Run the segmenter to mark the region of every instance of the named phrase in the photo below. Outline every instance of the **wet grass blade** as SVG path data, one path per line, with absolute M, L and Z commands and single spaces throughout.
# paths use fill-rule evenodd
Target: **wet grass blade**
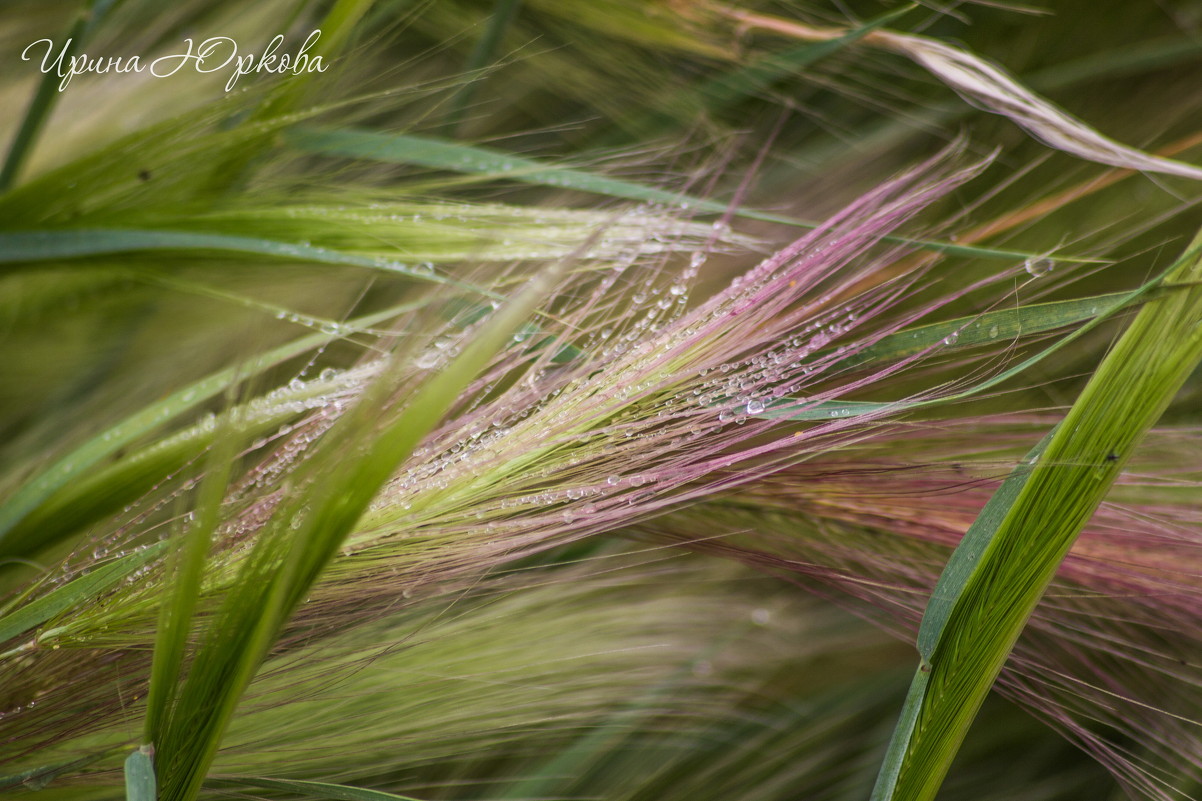
M 65 535 L 64 523 L 78 525 L 87 518 L 80 518 L 79 491 L 85 488 L 84 480 L 93 481 L 92 469 L 103 460 L 163 425 L 196 408 L 227 390 L 241 376 L 250 375 L 280 364 L 337 339 L 341 334 L 320 332 L 288 343 L 253 359 L 241 374 L 235 367 L 218 371 L 173 393 L 166 398 L 145 407 L 106 429 L 59 459 L 26 482 L 0 506 L 0 556 L 16 556 L 28 554 Z M 57 494 L 64 491 L 75 496 L 72 503 L 58 505 L 71 513 L 61 521 L 53 514 L 41 516 L 41 524 L 33 528 L 21 524 Z M 396 315 L 396 308 L 348 322 L 347 327 L 369 326 Z M 96 496 L 104 510 L 113 505 L 104 501 L 106 493 L 103 484 Z M 105 479 L 110 485 L 113 480 L 110 476 Z
M 839 417 L 850 417 L 887 411 L 911 410 L 932 407 L 969 398 L 1016 376 L 1075 341 L 1121 310 L 1157 298 L 1179 298 L 1199 288 L 1197 281 L 1192 279 L 1165 285 L 1165 278 L 1177 269 L 1177 265 L 1131 292 L 1095 297 L 1087 301 L 1090 310 L 1084 325 L 1018 364 L 968 388 L 930 400 L 909 400 L 874 402 L 827 400 L 810 401 L 784 397 L 753 416 L 765 419 L 786 419 L 808 421 Z M 935 332 L 955 332 L 950 321 L 914 329 L 904 337 L 910 338 L 915 331 L 928 340 L 928 347 L 940 341 L 931 335 Z M 1061 326 L 1051 324 L 1059 315 L 1045 316 L 1042 310 L 1034 316 L 1050 329 Z M 1063 320 L 1080 312 L 1072 306 L 1078 301 L 1066 301 Z M 899 344 L 899 355 L 913 355 L 903 337 Z M 980 317 L 960 318 L 975 324 Z M 1021 325 L 1022 315 L 1010 324 Z M 957 343 L 945 343 L 950 348 Z
M 482 147 L 426 136 L 384 133 L 362 129 L 344 128 L 339 129 L 305 127 L 289 130 L 284 139 L 299 149 L 327 155 L 411 165 L 570 190 L 628 200 L 660 204 L 698 212 L 724 214 L 730 210 L 727 204 L 591 173 L 581 169 L 551 166 L 536 160 Z M 958 245 L 953 243 L 885 236 L 884 241 L 903 243 L 917 248 L 973 258 L 1016 260 L 1049 258 L 1042 254 Z M 733 214 L 744 218 L 810 229 L 818 227 L 818 223 L 739 207 Z M 1053 256 L 1053 261 L 1078 262 L 1093 260 Z
M 494 299 L 501 297 L 490 291 L 433 273 L 418 270 L 398 261 L 319 247 L 299 242 L 286 242 L 246 236 L 151 229 L 90 228 L 28 231 L 0 233 L 0 264 L 29 263 L 147 251 L 210 251 L 272 257 L 311 263 L 349 265 L 399 274 L 419 280 L 468 289 Z
M 1146 431 L 1155 423 L 1202 358 L 1202 287 L 1191 286 L 1189 290 L 1146 304 L 1104 360 L 1029 472 L 999 492 L 1016 495 L 987 510 L 990 518 L 1002 517 L 982 552 L 974 544 L 948 564 L 953 574 L 939 584 L 950 596 L 933 598 L 919 647 L 929 651 L 920 670 L 927 687 L 921 692 L 918 711 L 907 709 L 907 715 L 890 748 L 890 759 L 873 794 L 874 801 L 926 801 L 934 797 L 965 735 L 1029 617 L 1084 524 L 1099 505 Z M 1202 234 L 1168 273 L 1167 282 L 1195 283 L 1202 275 Z
M 43 596 L 0 617 L 0 643 L 22 634 L 66 611 L 95 598 L 105 591 L 115 586 L 139 568 L 161 555 L 165 549 L 165 543 L 158 543 L 98 567 Z
M 902 330 L 883 338 L 877 343 L 850 357 L 842 363 L 851 366 L 873 361 L 902 359 L 942 344 L 948 351 L 995 343 L 1047 332 L 1098 318 L 1145 302 L 1168 293 L 1182 291 L 1182 287 L 1167 287 L 1163 291 L 1127 302 L 1128 293 L 1117 293 L 1003 309 Z
M 205 567 L 214 534 L 220 524 L 222 503 L 245 431 L 240 424 L 242 416 L 236 411 L 225 416 L 221 430 L 217 432 L 198 491 L 188 528 L 173 540 L 177 545 L 169 564 L 168 589 L 159 610 L 145 714 L 144 743 L 154 743 L 169 719 L 171 693 L 181 679 L 189 637 L 200 598 Z

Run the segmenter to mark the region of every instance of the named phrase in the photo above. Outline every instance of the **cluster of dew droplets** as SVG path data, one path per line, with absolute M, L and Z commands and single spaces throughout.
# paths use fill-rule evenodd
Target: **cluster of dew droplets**
M 706 259 L 706 254 L 700 251 L 690 255 L 688 266 L 666 283 L 654 273 L 637 279 L 630 290 L 623 296 L 627 305 L 618 319 L 603 324 L 595 329 L 595 338 L 584 346 L 595 346 L 603 360 L 619 357 L 628 352 L 638 353 L 642 349 L 641 344 L 684 315 L 689 303 L 689 288 Z
M 499 496 L 494 504 L 473 507 L 473 517 L 480 519 L 568 503 L 562 514 L 572 518 L 593 513 L 592 502 L 622 487 L 636 486 L 627 479 L 608 481 L 603 477 L 586 478 L 575 483 L 563 480 L 563 473 L 588 460 L 589 454 L 581 441 L 632 438 L 642 421 L 631 419 L 607 434 L 559 435 L 581 408 L 557 403 L 562 393 L 584 395 L 602 379 L 591 377 L 596 367 L 636 353 L 667 324 L 678 319 L 688 302 L 688 284 L 704 263 L 704 254 L 693 255 L 686 270 L 669 283 L 658 277 L 662 263 L 641 266 L 649 268 L 632 282 L 626 276 L 628 267 L 640 263 L 644 253 L 630 248 L 600 276 L 600 281 L 575 310 L 586 317 L 597 309 L 588 301 L 608 300 L 617 294 L 625 305 L 613 308 L 598 322 L 584 328 L 586 334 L 579 341 L 584 364 L 560 366 L 537 359 L 503 400 L 467 418 L 417 450 L 373 507 L 378 510 L 390 509 L 408 512 L 423 493 L 437 493 L 514 460 L 514 444 L 527 439 L 545 445 L 561 435 L 564 452 L 579 450 L 581 454 L 523 466 L 520 477 L 509 482 L 514 485 L 553 486 L 557 488 Z M 515 333 L 510 353 L 522 353 L 525 342 L 560 341 L 549 322 L 539 326 L 529 324 Z M 418 368 L 435 367 L 444 360 L 438 340 L 416 357 Z M 616 398 L 626 399 L 652 388 L 653 381 L 646 380 L 613 388 Z M 614 293 L 619 283 L 627 287 Z M 638 486 L 651 480 L 639 479 Z
M 860 313 L 855 306 L 844 306 L 816 316 L 789 331 L 783 331 L 774 346 L 741 360 L 734 360 L 721 364 L 715 374 L 702 373 L 703 381 L 695 390 L 701 399 L 719 406 L 718 422 L 741 425 L 777 406 L 796 407 L 806 402 L 807 388 L 825 376 L 848 352 L 848 346 L 840 343 L 856 326 Z
M 289 418 L 270 433 L 251 442 L 247 452 L 261 452 L 265 454 L 261 461 L 249 470 L 231 489 L 229 500 L 244 504 L 239 513 L 231 517 L 222 530 L 222 536 L 239 541 L 257 532 L 269 519 L 281 497 L 278 488 L 309 450 L 334 424 L 369 382 L 378 375 L 383 367 L 383 361 L 377 360 L 344 371 L 327 366 L 313 378 L 296 377 L 287 384 L 247 404 L 244 413 L 247 420 L 272 419 L 284 415 Z
M 679 360 L 699 346 L 703 350 L 729 306 L 715 306 L 710 318 L 688 312 L 689 290 L 712 249 L 708 246 L 689 254 L 685 266 L 668 273 L 669 255 L 648 260 L 645 249 L 630 248 L 603 270 L 580 273 L 559 297 L 584 297 L 565 330 L 548 318 L 518 331 L 508 352 L 511 365 L 524 365 L 521 378 L 508 384 L 505 395 L 478 406 L 474 399 L 460 405 L 468 410 L 417 449 L 373 506 L 374 520 L 405 520 L 398 530 L 436 518 L 444 531 L 452 513 L 471 518 L 487 529 L 524 525 L 544 514 L 572 524 L 617 504 L 637 504 L 695 469 L 688 452 L 716 453 L 724 447 L 720 434 L 727 421 L 723 404 L 739 406 L 736 423 L 764 413 L 773 402 L 796 389 L 807 356 L 854 321 L 854 314 L 837 321 L 835 311 L 793 332 L 793 340 L 766 350 L 767 335 L 752 331 L 741 348 L 754 353 L 740 361 L 703 368 L 702 376 Z M 413 366 L 423 370 L 440 366 L 454 346 L 454 336 L 444 336 L 416 354 Z M 550 338 L 580 348 L 579 363 L 552 364 L 549 348 L 529 348 L 534 337 L 540 342 Z M 766 272 L 739 293 L 746 296 L 773 278 Z M 437 499 L 455 499 L 449 508 Z
M 283 442 L 282 447 L 271 451 L 263 463 L 252 469 L 231 490 L 231 497 L 258 492 L 275 484 L 302 455 L 308 444 L 316 440 L 380 370 L 382 362 L 377 361 L 344 371 L 327 366 L 313 379 L 294 378 L 287 384 L 248 402 L 237 410 L 242 423 L 250 425 L 273 420 L 285 420 L 271 433 L 249 442 L 246 452 L 258 451 L 275 442 Z M 156 499 L 149 506 L 128 505 L 123 513 L 135 515 L 112 535 L 112 541 L 121 541 L 140 525 L 174 503 L 179 496 L 193 487 L 198 479 L 194 477 L 167 495 L 156 494 L 161 487 L 173 481 L 177 474 L 169 474 L 148 491 L 147 498 Z M 192 425 L 157 444 L 155 448 L 169 452 L 181 442 L 206 438 L 218 431 L 221 424 L 216 415 L 210 411 Z M 232 523 L 235 533 L 242 535 L 253 533 L 266 517 L 254 523 Z M 262 497 L 272 499 L 263 507 L 268 510 L 275 505 L 275 497 L 265 492 Z M 169 537 L 169 526 L 161 526 L 161 537 Z

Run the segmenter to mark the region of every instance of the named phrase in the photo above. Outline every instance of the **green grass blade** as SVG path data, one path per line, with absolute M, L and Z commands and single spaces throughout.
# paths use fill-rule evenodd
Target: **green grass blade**
M 924 668 L 930 669 L 930 660 L 943 634 L 949 616 L 963 594 L 968 581 L 991 541 L 1030 478 L 1035 465 L 1046 450 L 1060 426 L 1056 426 L 1039 442 L 1011 472 L 991 497 L 964 535 L 945 567 L 933 591 L 920 625 L 916 643 Z
M 220 524 L 222 503 L 244 433 L 239 425 L 241 416 L 235 412 L 225 416 L 223 429 L 217 433 L 215 445 L 207 461 L 207 468 L 201 481 L 190 527 L 180 539 L 172 560 L 169 593 L 161 605 L 155 640 L 145 718 L 144 741 L 152 744 L 169 721 L 171 690 L 180 682 L 189 636 L 200 597 L 206 562 L 214 533 Z
M 500 151 L 426 136 L 382 133 L 363 129 L 343 128 L 339 129 L 304 127 L 290 130 L 285 136 L 286 141 L 299 149 L 327 155 L 405 164 L 571 190 L 622 199 L 661 204 L 707 213 L 725 214 L 730 208 L 725 204 L 566 167 L 553 167 L 533 159 L 517 156 Z M 967 257 L 1013 260 L 1049 258 L 1042 254 L 967 246 L 951 243 L 886 236 L 885 241 L 902 243 L 918 248 Z M 744 218 L 810 229 L 818 227 L 818 223 L 740 207 L 733 214 Z M 1053 257 L 1053 261 L 1074 262 L 1093 260 Z
M 905 746 L 893 785 L 888 771 L 872 797 L 880 801 L 926 801 L 935 795 L 978 710 L 1037 603 L 1078 534 L 1102 500 L 1148 428 L 1155 423 L 1202 358 L 1202 288 L 1193 286 L 1187 291 L 1146 304 L 1104 360 L 1029 472 L 982 553 L 953 560 L 957 575 L 947 581 L 948 588 L 962 587 L 948 610 L 940 599 L 931 606 L 935 617 L 924 638 L 930 648 L 928 686 L 911 732 L 897 731 Z M 1202 238 L 1200 234 L 1166 276 L 1168 281 L 1192 284 L 1202 277 Z
M 225 598 L 201 644 L 182 687 L 167 689 L 175 698 L 171 720 L 155 743 L 164 801 L 190 801 L 195 798 L 239 700 L 281 631 L 382 485 L 428 433 L 433 430 L 462 392 L 537 308 L 567 262 L 562 262 L 535 277 L 514 300 L 500 307 L 451 363 L 418 388 L 401 413 L 381 428 L 379 419 L 394 389 L 390 380 L 378 380 L 352 409 L 337 422 L 294 478 L 298 486 L 320 487 L 320 491 L 289 498 L 276 509 L 268 530 L 260 535 L 236 585 Z
M 766 407 L 764 411 L 751 416 L 762 419 L 786 419 L 798 421 L 815 421 L 836 418 L 861 416 L 889 410 L 898 410 L 919 406 L 917 402 L 900 401 L 896 402 L 865 402 L 831 401 L 808 402 L 784 397 L 779 402 Z
M 126 801 L 157 801 L 157 790 L 153 763 L 150 751 L 145 745 L 130 754 L 125 763 L 125 772 Z
M 212 374 L 173 393 L 166 398 L 145 407 L 105 430 L 58 460 L 26 482 L 0 506 L 0 556 L 23 555 L 35 550 L 63 533 L 62 524 L 55 524 L 53 514 L 43 521 L 44 526 L 33 529 L 21 526 L 22 522 L 57 493 L 74 486 L 77 491 L 84 486 L 75 484 L 88 478 L 93 467 L 116 452 L 168 422 L 196 408 L 227 390 L 242 375 L 236 368 L 228 368 Z M 283 345 L 256 358 L 243 369 L 249 375 L 275 366 L 335 340 L 341 334 L 320 332 Z M 347 322 L 349 328 L 369 326 L 396 315 L 396 308 Z M 70 518 L 78 521 L 80 509 L 73 509 Z
M 1154 296 L 1162 296 L 1162 291 L 1148 297 L 1127 301 L 1128 293 L 1117 293 L 1003 309 L 902 330 L 883 338 L 878 342 L 841 363 L 851 366 L 873 361 L 902 359 L 942 344 L 947 351 L 995 343 L 1046 332 L 1095 319 L 1115 312 L 1117 303 L 1119 309 L 1141 304 Z M 1182 291 L 1178 287 L 1164 289 L 1168 292 Z
M 927 408 L 970 398 L 1019 374 L 1060 350 L 1096 327 L 1118 311 L 1157 298 L 1180 296 L 1197 288 L 1195 281 L 1184 281 L 1167 286 L 1163 283 L 1166 276 L 1176 270 L 1176 266 L 1131 292 L 1094 297 L 1085 301 L 1089 314 L 1084 317 L 1085 324 L 1017 365 L 966 389 L 931 400 L 871 402 L 839 401 L 809 401 L 787 397 L 776 401 L 754 416 L 765 419 L 788 419 L 807 421 L 841 417 L 851 417 L 880 412 Z M 906 338 L 918 332 L 920 337 L 931 337 L 932 332 L 950 333 L 956 330 L 950 322 L 912 329 Z M 1044 317 L 1041 325 L 1047 325 L 1049 330 L 1060 325 L 1051 323 L 1057 319 L 1067 319 L 1075 314 L 1073 307 L 1078 301 L 1066 301 L 1065 316 Z M 898 346 L 899 355 L 911 355 L 902 338 Z M 1021 315 L 1013 324 L 1021 325 Z M 961 319 L 976 321 L 977 317 Z M 959 344 L 953 341 L 948 348 Z M 1045 307 L 1056 304 L 1039 304 Z
M 45 71 L 34 96 L 31 100 L 18 130 L 13 139 L 3 165 L 0 169 L 0 193 L 7 191 L 15 182 L 44 124 L 47 120 L 61 93 L 59 85 L 62 79 L 57 70 Z M 82 7 L 65 38 L 63 62 L 71 63 L 97 26 L 114 6 L 118 0 L 89 0 Z
M 136 552 L 105 564 L 0 618 L 0 643 L 20 635 L 60 614 L 94 598 L 120 583 L 124 578 L 163 553 L 166 543 L 156 543 Z
M 464 68 L 466 74 L 471 75 L 482 70 L 494 62 L 497 51 L 506 32 L 510 28 L 520 9 L 523 0 L 495 0 L 492 12 L 484 31 L 473 48 Z M 457 91 L 452 101 L 452 109 L 448 116 L 447 128 L 452 132 L 458 133 L 462 126 L 464 115 L 478 88 L 483 76 L 472 76 Z
M 308 798 L 331 799 L 335 801 L 416 801 L 410 797 L 379 791 L 331 783 L 249 776 L 223 776 L 206 779 L 205 785 L 221 788 L 233 788 L 244 786 L 283 791 L 298 796 Z
M 870 801 L 889 798 L 900 774 L 906 753 L 906 747 L 910 740 L 926 693 L 929 679 L 929 668 L 924 662 L 915 673 L 908 690 L 900 716 L 882 762 Z
M 878 801 L 891 798 L 926 694 L 931 667 L 929 660 L 942 634 L 951 610 L 960 597 L 973 570 L 1033 471 L 1035 463 L 1046 449 L 1056 429 L 1052 430 L 1026 456 L 1014 469 L 986 504 L 951 556 L 934 589 L 920 625 L 916 643 L 920 658 L 920 665 L 910 685 L 899 720 L 882 763 L 870 801 Z
M 19 787 L 28 790 L 39 790 L 43 789 L 59 776 L 70 771 L 73 771 L 114 755 L 114 752 L 100 752 L 82 758 L 45 765 L 0 777 L 0 792 L 15 789 Z
M 199 251 L 228 252 L 314 263 L 348 265 L 399 274 L 419 280 L 469 289 L 489 297 L 498 298 L 495 293 L 433 273 L 422 271 L 395 260 L 349 253 L 298 242 L 285 242 L 246 236 L 151 229 L 127 229 L 97 228 L 26 231 L 0 233 L 0 264 L 29 263 L 125 253 L 152 251 Z

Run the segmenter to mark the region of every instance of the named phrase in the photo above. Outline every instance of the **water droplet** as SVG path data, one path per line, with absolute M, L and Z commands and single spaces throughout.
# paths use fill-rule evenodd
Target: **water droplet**
M 758 414 L 764 411 L 765 407 L 764 403 L 761 400 L 753 398 L 747 402 L 746 407 L 747 413 L 753 415 Z
M 1044 259 L 1027 259 L 1024 263 L 1024 268 L 1027 273 L 1035 277 L 1041 276 L 1051 272 L 1054 268 L 1054 262 L 1050 259 L 1042 258 Z
M 436 350 L 430 349 L 419 354 L 415 360 L 415 365 L 421 369 L 429 369 L 435 367 L 439 361 L 439 354 Z
M 946 336 L 943 340 L 943 344 L 949 346 L 954 344 L 958 341 L 959 333 L 957 332 L 953 332 Z
M 996 324 L 990 328 L 989 333 L 990 338 L 996 338 L 999 333 L 999 328 Z

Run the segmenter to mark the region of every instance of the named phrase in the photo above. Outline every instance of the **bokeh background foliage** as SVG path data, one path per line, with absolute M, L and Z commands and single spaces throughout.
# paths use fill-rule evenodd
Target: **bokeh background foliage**
M 946 778 L 908 750 L 900 758 L 895 798 L 1191 798 L 1202 790 L 1198 379 L 1195 373 L 1197 181 L 1058 144 L 894 45 L 934 40 L 995 64 L 1075 118 L 1136 150 L 1202 164 L 1202 11 L 1195 2 L 1059 2 L 1047 5 L 552 0 L 208 3 L 8 2 L 0 12 L 4 141 L 29 141 L 7 160 L 0 204 L 0 673 L 0 782 L 6 790 L 81 800 L 126 796 L 125 759 L 157 778 L 157 797 L 355 797 L 352 787 L 426 799 L 868 798 L 915 670 L 918 629 L 939 573 L 974 520 L 1022 546 L 998 565 L 1024 568 L 1063 511 L 1058 572 L 1020 635 L 964 744 L 919 720 L 914 741 L 959 753 Z M 59 94 L 20 52 L 35 39 L 73 37 L 87 54 L 156 56 L 219 34 L 256 53 L 278 32 L 293 46 L 319 27 L 324 74 L 245 77 L 227 94 L 224 74 L 79 75 Z M 944 668 L 943 652 L 1000 630 L 1000 601 L 1030 576 L 1002 571 L 1005 581 L 973 579 L 932 657 L 931 688 L 962 678 L 988 688 L 988 670 Z M 1003 503 L 1026 523 L 979 514 L 1008 474 L 1031 488 Z M 1133 378 L 1118 366 L 1168 363 L 1178 378 Z M 1070 421 L 1041 463 L 1037 445 L 1066 415 Z

